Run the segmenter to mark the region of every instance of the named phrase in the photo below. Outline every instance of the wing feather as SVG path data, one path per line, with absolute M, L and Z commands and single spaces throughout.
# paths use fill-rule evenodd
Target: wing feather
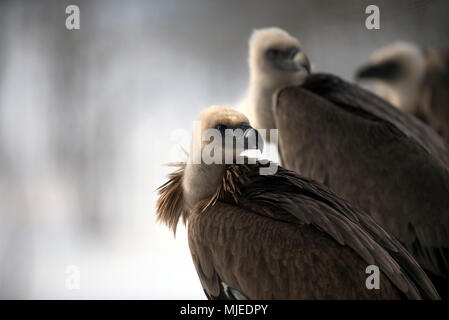
M 298 284 L 294 285 L 290 283 L 293 278 L 291 273 L 283 274 L 280 270 L 289 270 L 299 278 L 308 273 L 318 272 L 324 263 L 336 263 L 341 257 L 331 255 L 348 248 L 355 253 L 357 263 L 375 264 L 397 288 L 409 299 L 428 298 L 437 299 L 438 295 L 430 281 L 416 262 L 396 240 L 390 236 L 367 215 L 353 208 L 345 201 L 339 198 L 324 186 L 279 167 L 277 174 L 270 176 L 262 176 L 258 174 L 260 164 L 246 166 L 247 182 L 239 187 L 240 198 L 237 204 L 232 195 L 224 193 L 215 204 L 200 213 L 192 214 L 193 218 L 189 223 L 189 235 L 194 234 L 189 240 L 194 250 L 212 252 L 206 263 L 210 264 L 206 270 L 213 269 L 217 276 L 208 278 L 220 279 L 236 290 L 251 298 L 268 298 L 273 294 L 278 298 L 284 288 L 289 288 L 285 294 L 292 293 Z M 335 244 L 330 252 L 307 259 L 307 252 L 298 255 L 296 250 L 307 249 L 297 245 L 288 250 L 290 240 L 304 243 L 308 232 L 313 232 L 317 238 L 324 237 Z M 211 249 L 215 244 L 229 241 L 234 240 L 229 246 Z M 263 279 L 267 287 L 262 286 L 256 279 Z M 210 289 L 214 290 L 218 287 L 216 282 Z M 215 232 L 216 228 L 225 228 L 220 232 Z M 329 256 L 330 261 L 321 261 Z M 326 251 L 324 243 L 320 249 Z M 201 228 L 202 233 L 195 232 Z

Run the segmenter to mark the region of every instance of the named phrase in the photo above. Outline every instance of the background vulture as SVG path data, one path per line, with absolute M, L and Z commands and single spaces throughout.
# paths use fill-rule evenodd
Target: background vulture
M 442 294 L 446 289 L 449 270 L 449 155 L 444 143 L 436 133 L 411 115 L 403 112 L 371 93 L 331 75 L 312 74 L 301 87 L 287 88 L 280 93 L 274 113 L 275 121 L 279 131 L 280 154 L 285 167 L 325 184 L 338 195 L 370 214 L 378 223 L 402 242 L 424 268 L 432 274 L 435 284 Z
M 355 76 L 360 80 L 372 80 L 375 84 L 375 92 L 393 105 L 413 114 L 429 125 L 442 136 L 445 141 L 449 144 L 449 51 L 423 50 L 410 43 L 396 43 L 378 50 L 373 53 L 368 64 L 359 68 Z
M 157 205 L 157 217 L 174 230 L 180 218 L 188 221 L 188 233 L 190 250 L 201 283 L 208 298 L 232 299 L 236 298 L 265 299 L 397 299 L 401 298 L 418 299 L 437 299 L 438 295 L 424 272 L 398 241 L 391 237 L 367 215 L 359 211 L 318 183 L 280 167 L 275 175 L 260 175 L 261 164 L 194 164 L 191 152 L 187 164 L 181 164 L 180 169 L 172 174 L 167 182 L 159 188 L 160 196 Z M 202 112 L 194 132 L 192 149 L 205 147 L 204 141 L 199 138 L 205 130 L 214 128 L 223 133 L 225 129 L 250 128 L 246 117 L 234 109 L 216 106 Z M 381 271 L 381 281 L 380 290 L 367 290 L 365 268 L 372 264 L 377 265 Z
M 285 90 L 277 102 L 275 93 L 289 85 L 299 85 L 304 82 L 310 71 L 309 59 L 302 51 L 298 40 L 279 28 L 269 28 L 256 31 L 249 40 L 249 65 L 250 69 L 249 98 L 243 110 L 257 129 L 268 129 L 279 128 L 281 158 L 285 167 L 328 185 L 340 196 L 370 213 L 374 218 L 407 245 L 417 257 L 424 267 L 439 277 L 446 278 L 448 269 L 447 250 L 449 235 L 448 231 L 449 191 L 448 173 L 449 163 L 443 142 L 429 129 L 410 116 L 392 108 L 389 104 L 371 94 L 331 76 L 310 75 L 300 91 L 306 89 L 308 93 L 313 92 L 314 96 L 286 94 L 290 89 Z M 342 110 L 336 115 L 322 107 L 333 102 Z M 296 105 L 308 105 L 307 113 Z M 435 278 L 444 288 L 444 279 Z M 390 123 L 390 119 L 396 123 L 397 131 Z M 280 67 L 286 65 L 297 67 L 291 68 Z M 276 103 L 282 104 L 276 109 Z M 295 48 L 294 54 L 289 53 Z
M 310 72 L 310 63 L 308 57 L 302 50 L 299 41 L 283 30 L 279 28 L 265 28 L 254 31 L 249 40 L 249 51 L 248 55 L 249 73 L 249 83 L 247 95 L 240 106 L 241 111 L 249 118 L 253 126 L 258 129 L 274 129 L 275 125 L 273 120 L 272 111 L 273 97 L 276 92 L 285 87 L 301 84 Z M 268 133 L 266 142 L 270 142 L 270 137 Z

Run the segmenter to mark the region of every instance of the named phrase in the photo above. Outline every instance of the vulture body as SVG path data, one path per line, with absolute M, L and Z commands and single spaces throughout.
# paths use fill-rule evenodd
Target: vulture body
M 431 127 L 442 136 L 446 143 L 449 143 L 449 51 L 423 50 L 412 44 L 399 42 L 380 49 L 374 52 L 368 64 L 359 68 L 355 76 L 360 80 L 369 80 L 375 83 L 375 92 L 393 105 L 416 116 Z
M 401 241 L 434 280 L 435 285 L 442 295 L 447 294 L 447 281 L 449 277 L 449 153 L 444 143 L 436 133 L 420 121 L 367 91 L 331 75 L 312 73 L 301 87 L 287 88 L 279 94 L 274 111 L 275 124 L 279 129 L 279 148 L 284 167 L 328 185 L 332 191 L 369 214 L 385 229 Z
M 390 236 L 368 216 L 334 194 L 327 187 L 280 167 L 274 175 L 261 175 L 259 170 L 271 164 L 249 164 L 249 160 L 242 164 L 194 164 L 191 153 L 187 164 L 180 164 L 180 169 L 172 174 L 167 182 L 159 188 L 160 197 L 157 204 L 158 219 L 174 229 L 181 218 L 188 221 L 189 246 L 198 275 L 207 297 L 213 299 L 438 299 L 438 295 L 430 281 L 417 263 L 395 238 Z M 204 148 L 203 140 L 194 138 L 201 135 L 201 130 L 248 127 L 249 121 L 236 110 L 224 107 L 214 107 L 202 112 L 198 124 L 202 129 L 195 129 L 193 145 L 198 142 Z M 373 264 L 380 269 L 380 289 L 369 290 L 366 285 L 366 267 Z

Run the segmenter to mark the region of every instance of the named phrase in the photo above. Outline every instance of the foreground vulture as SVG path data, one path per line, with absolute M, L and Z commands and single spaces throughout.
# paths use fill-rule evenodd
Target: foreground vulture
M 441 135 L 445 141 L 449 144 L 449 51 L 423 50 L 410 43 L 398 42 L 378 50 L 373 53 L 368 64 L 359 68 L 356 74 L 357 79 L 374 81 L 376 93 L 393 105 L 411 113 L 426 123 Z
M 191 152 L 187 164 L 180 164 L 179 170 L 171 174 L 169 180 L 159 188 L 160 197 L 157 203 L 157 218 L 175 231 L 179 220 L 188 221 L 188 234 L 190 251 L 203 288 L 209 299 L 422 299 L 439 299 L 438 295 L 430 281 L 416 262 L 396 239 L 390 236 L 369 217 L 316 182 L 278 166 L 274 175 L 261 175 L 259 170 L 270 164 L 250 163 L 247 158 L 245 164 L 208 164 L 194 161 L 193 150 L 203 149 L 207 146 L 201 138 L 205 130 L 214 129 L 223 137 L 227 129 L 251 129 L 248 119 L 235 109 L 219 106 L 214 106 L 202 112 L 194 132 Z M 380 289 L 369 290 L 366 286 L 366 267 L 374 264 L 380 268 Z

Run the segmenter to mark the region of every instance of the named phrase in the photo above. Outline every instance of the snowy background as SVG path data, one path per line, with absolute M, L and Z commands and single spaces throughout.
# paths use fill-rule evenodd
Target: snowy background
M 63 299 L 84 298 L 205 299 L 191 260 L 184 227 L 180 227 L 176 238 L 163 226 L 155 223 L 154 207 L 156 199 L 155 189 L 165 181 L 165 176 L 171 169 L 162 165 L 178 158 L 179 145 L 188 146 L 193 122 L 201 109 L 216 103 L 233 106 L 243 96 L 248 78 L 246 55 L 248 37 L 254 28 L 279 26 L 298 37 L 317 70 L 331 72 L 350 80 L 356 67 L 365 61 L 372 50 L 400 39 L 435 48 L 449 47 L 448 1 L 365 1 L 361 0 L 341 1 L 190 0 L 128 1 L 0 1 L 0 298 L 59 298 Z M 65 27 L 65 7 L 70 4 L 78 5 L 81 12 L 81 30 L 68 31 Z M 377 3 L 381 12 L 381 30 L 365 30 L 365 7 Z M 71 264 L 80 269 L 80 288 L 72 290 L 66 286 Z

